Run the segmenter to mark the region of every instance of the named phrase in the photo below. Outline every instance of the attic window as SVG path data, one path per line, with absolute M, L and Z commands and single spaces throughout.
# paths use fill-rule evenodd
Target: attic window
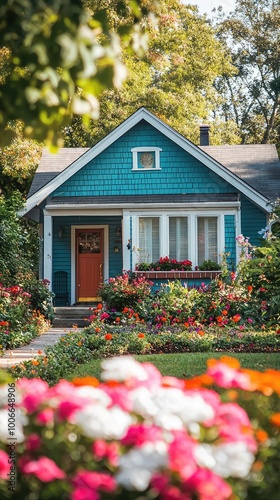
M 156 147 L 138 147 L 131 150 L 133 157 L 133 165 L 132 170 L 136 171 L 137 170 L 141 171 L 154 170 L 160 170 L 160 152 L 163 149 Z

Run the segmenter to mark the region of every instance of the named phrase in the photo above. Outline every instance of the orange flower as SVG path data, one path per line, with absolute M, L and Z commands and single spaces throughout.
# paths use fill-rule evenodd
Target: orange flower
M 228 312 L 225 308 L 222 312 L 222 315 L 225 316 L 229 313 Z
M 186 390 L 187 389 L 194 389 L 199 388 L 205 385 L 207 386 L 212 384 L 214 382 L 213 381 L 212 377 L 206 374 L 202 374 L 202 375 L 194 377 L 191 379 L 185 380 L 184 382 Z
M 82 344 L 82 342 L 80 341 L 76 344 L 79 346 L 83 345 Z
M 269 437 L 267 433 L 263 430 L 262 429 L 258 429 L 256 432 L 256 438 L 259 443 L 263 443 L 263 442 L 267 441 L 268 437 Z
M 168 320 L 164 317 L 161 317 L 161 322 L 165 322 Z
M 188 322 L 185 322 L 184 325 L 187 329 L 190 325 Z
M 34 366 L 38 366 L 40 364 L 39 361 L 35 360 L 32 360 L 32 365 Z
M 216 318 L 218 323 L 221 323 L 223 320 L 223 316 L 219 316 Z
M 72 380 L 72 384 L 76 386 L 91 386 L 96 387 L 99 385 L 99 381 L 94 377 L 90 376 L 85 376 L 87 377 L 77 377 Z
M 238 322 L 240 321 L 241 317 L 239 314 L 237 314 L 232 317 L 233 321 L 237 323 Z
M 102 330 L 98 327 L 96 327 L 95 330 L 96 333 L 98 333 Z
M 124 307 L 123 311 L 121 312 L 125 313 L 129 312 L 129 308 L 128 307 Z
M 274 425 L 280 427 L 280 413 L 277 413 L 273 414 L 270 418 L 270 422 Z
M 104 306 L 100 303 L 98 303 L 96 307 L 97 310 L 101 310 L 103 307 Z
M 120 317 L 117 317 L 115 320 L 116 323 L 119 323 L 121 321 Z
M 106 334 L 105 334 L 104 338 L 106 339 L 104 340 L 111 340 L 112 338 L 112 334 L 108 334 L 110 333 Z
M 144 338 L 145 336 L 145 334 L 143 333 L 139 333 L 138 336 L 138 338 Z
M 198 332 L 198 335 L 203 336 L 205 335 L 205 332 L 202 330 L 198 330 L 197 334 Z
M 247 287 L 248 293 L 251 293 L 253 289 L 253 286 L 252 285 L 248 285 Z
M 42 350 L 38 350 L 37 352 L 39 355 L 42 354 Z

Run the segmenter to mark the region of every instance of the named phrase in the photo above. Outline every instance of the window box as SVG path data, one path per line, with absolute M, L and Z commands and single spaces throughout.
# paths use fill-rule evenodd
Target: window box
M 166 279 L 168 280 L 173 279 L 173 280 L 177 279 L 181 280 L 186 279 L 196 280 L 207 279 L 211 280 L 216 278 L 221 273 L 220 269 L 219 271 L 135 271 L 135 275 L 139 277 L 144 277 L 147 279 Z

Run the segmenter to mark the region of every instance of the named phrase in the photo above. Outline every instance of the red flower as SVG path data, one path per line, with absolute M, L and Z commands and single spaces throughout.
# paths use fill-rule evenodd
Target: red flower
M 145 336 L 145 334 L 143 333 L 139 333 L 138 336 L 138 338 L 144 338 Z
M 105 334 L 104 338 L 106 339 L 104 340 L 111 340 L 112 338 L 112 334 Z
M 7 326 L 10 324 L 6 321 L 1 321 L 0 324 L 0 326 Z

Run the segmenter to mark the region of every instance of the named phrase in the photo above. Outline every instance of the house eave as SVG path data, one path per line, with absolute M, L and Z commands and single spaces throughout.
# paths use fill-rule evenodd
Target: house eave
M 154 115 L 145 109 L 141 108 L 121 124 L 92 148 L 87 151 L 41 189 L 35 193 L 27 200 L 25 208 L 19 214 L 24 215 L 37 205 L 43 202 L 51 193 L 92 160 L 143 119 L 199 161 L 230 184 L 236 188 L 264 211 L 270 213 L 273 209 L 273 205 L 268 199 L 245 182 L 217 161 L 177 132 Z

